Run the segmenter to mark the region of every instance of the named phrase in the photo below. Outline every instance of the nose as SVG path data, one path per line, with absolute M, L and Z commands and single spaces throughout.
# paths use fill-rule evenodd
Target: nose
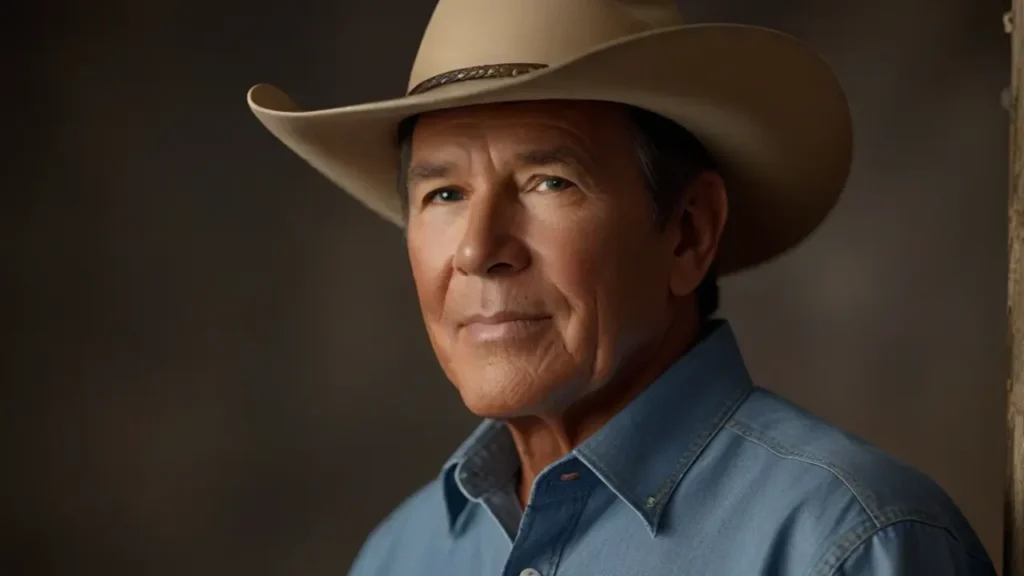
M 465 229 L 454 256 L 453 265 L 455 271 L 464 275 L 483 276 L 496 276 L 516 274 L 529 266 L 530 260 L 529 249 L 520 236 L 516 225 L 517 213 L 513 200 L 502 199 L 498 194 L 481 193 L 472 196 L 466 215 Z

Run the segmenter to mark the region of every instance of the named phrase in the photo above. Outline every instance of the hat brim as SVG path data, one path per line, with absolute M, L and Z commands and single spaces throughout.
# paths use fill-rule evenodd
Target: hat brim
M 541 70 L 513 78 L 464 81 L 412 96 L 339 108 L 303 111 L 279 89 L 262 83 L 249 90 L 248 102 L 255 115 L 275 136 L 326 177 L 376 213 L 398 226 L 404 225 L 396 175 L 400 164 L 396 128 L 404 118 L 428 111 L 489 103 L 553 99 L 598 100 L 625 103 L 652 111 L 679 123 L 699 138 L 718 163 L 729 190 L 729 219 L 721 241 L 717 264 L 720 275 L 731 274 L 765 262 L 794 247 L 813 232 L 833 208 L 846 182 L 853 153 L 850 108 L 839 82 L 827 64 L 804 43 L 780 32 L 755 26 L 727 24 L 699 24 L 665 28 L 625 38 Z

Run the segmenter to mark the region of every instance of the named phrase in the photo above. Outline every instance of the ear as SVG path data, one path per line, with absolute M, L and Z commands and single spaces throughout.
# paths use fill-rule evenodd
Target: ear
M 725 182 L 717 172 L 708 171 L 699 175 L 684 192 L 681 201 L 667 226 L 676 227 L 676 233 L 672 236 L 678 239 L 674 251 L 674 260 L 670 277 L 670 291 L 675 296 L 685 296 L 694 292 L 716 259 L 720 240 L 728 217 L 728 206 Z

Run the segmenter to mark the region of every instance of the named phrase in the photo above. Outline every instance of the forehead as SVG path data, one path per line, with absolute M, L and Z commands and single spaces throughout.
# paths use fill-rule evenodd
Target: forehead
M 480 105 L 425 113 L 418 119 L 413 135 L 413 156 L 419 156 L 453 146 L 458 147 L 486 144 L 566 144 L 592 151 L 620 147 L 630 138 L 630 126 L 625 107 L 614 103 L 586 101 L 537 101 Z

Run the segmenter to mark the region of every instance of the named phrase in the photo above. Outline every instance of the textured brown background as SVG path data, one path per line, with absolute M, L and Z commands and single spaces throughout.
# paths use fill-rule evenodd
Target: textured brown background
M 8 559 L 29 574 L 342 574 L 367 531 L 400 499 L 428 479 L 473 424 L 436 366 L 420 324 L 400 234 L 338 192 L 264 132 L 244 105 L 245 89 L 261 80 L 287 87 L 307 107 L 345 104 L 399 94 L 432 3 L 427 0 L 295 0 L 285 3 L 110 0 L 17 7 L 14 37 L 14 103 L 7 105 L 8 175 L 2 234 L 16 299 L 6 322 L 14 331 L 5 419 L 9 424 L 4 518 L 11 522 Z M 725 315 L 732 319 L 756 379 L 931 473 L 961 505 L 996 558 L 1000 552 L 1005 306 L 1006 115 L 998 104 L 1008 68 L 1008 42 L 999 20 L 1007 2 L 992 0 L 817 1 L 691 0 L 683 4 L 691 21 L 729 20 L 775 26 L 813 43 L 837 69 L 852 101 L 857 133 L 856 160 L 848 192 L 826 224 L 807 244 L 774 265 L 724 283 Z

